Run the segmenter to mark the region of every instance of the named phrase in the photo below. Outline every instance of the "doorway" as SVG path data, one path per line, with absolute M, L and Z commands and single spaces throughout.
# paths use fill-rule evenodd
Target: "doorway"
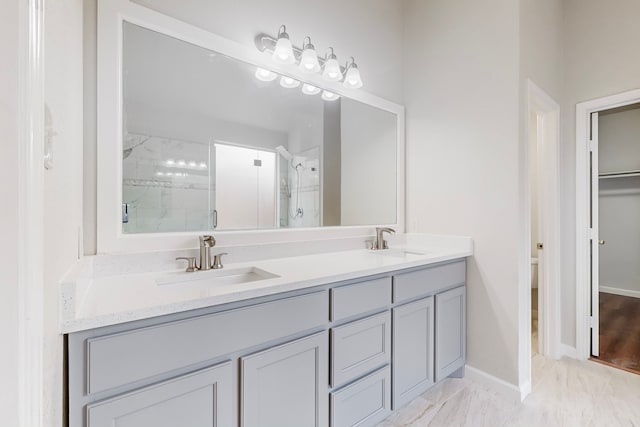
M 532 82 L 528 81 L 527 136 L 525 153 L 527 175 L 523 180 L 527 187 L 521 189 L 525 199 L 523 205 L 527 207 L 523 217 L 528 219 L 522 228 L 528 234 L 522 238 L 526 243 L 523 250 L 525 257 L 520 261 L 527 266 L 528 275 L 522 279 L 522 311 L 520 335 L 522 339 L 520 366 L 529 366 L 529 379 L 532 355 L 538 354 L 557 359 L 559 350 L 559 198 L 559 166 L 559 104 Z
M 636 114 L 640 114 L 640 90 L 636 90 L 579 104 L 576 110 L 576 250 L 576 309 L 577 352 L 581 359 L 592 358 L 627 369 L 632 369 L 636 362 L 640 368 L 640 300 L 639 284 L 636 284 L 639 270 L 637 259 L 640 254 L 640 226 L 636 224 L 640 211 L 640 148 L 637 143 L 637 135 L 630 138 L 623 135 L 619 124 L 626 121 L 638 126 Z

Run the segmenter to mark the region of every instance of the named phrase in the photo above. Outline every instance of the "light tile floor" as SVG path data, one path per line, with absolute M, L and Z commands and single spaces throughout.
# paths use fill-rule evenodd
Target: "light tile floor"
M 579 361 L 565 358 L 558 361 L 547 359 L 537 353 L 532 359 L 533 384 L 532 393 L 521 403 L 514 403 L 489 389 L 465 379 L 447 379 L 413 401 L 377 426 L 382 427 L 428 426 L 433 427 L 441 426 L 498 427 L 502 426 L 591 427 L 640 426 L 640 376 L 588 361 Z

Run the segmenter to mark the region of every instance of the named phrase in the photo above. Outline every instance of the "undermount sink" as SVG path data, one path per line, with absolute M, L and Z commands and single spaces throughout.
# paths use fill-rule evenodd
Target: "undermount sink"
M 172 273 L 155 279 L 158 285 L 172 285 L 181 284 L 213 286 L 234 285 L 238 285 L 263 280 L 281 277 L 277 275 L 256 267 L 246 267 L 242 268 L 209 270 L 205 271 L 187 272 Z
M 427 254 L 424 252 L 419 252 L 411 250 L 405 249 L 388 249 L 384 250 L 371 251 L 371 253 L 378 255 L 402 258 L 409 256 L 423 256 Z

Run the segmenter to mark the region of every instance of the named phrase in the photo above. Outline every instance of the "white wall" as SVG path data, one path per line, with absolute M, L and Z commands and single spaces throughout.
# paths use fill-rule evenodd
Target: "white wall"
M 45 101 L 52 113 L 54 160 L 53 168 L 45 172 L 44 219 L 44 279 L 44 376 L 43 401 L 46 426 L 61 426 L 63 418 L 62 408 L 63 390 L 63 339 L 59 332 L 58 304 L 59 300 L 59 281 L 78 259 L 82 217 L 81 191 L 82 185 L 82 0 L 53 1 L 47 0 L 46 5 L 45 36 Z
M 408 0 L 405 4 L 405 100 L 407 115 L 407 221 L 410 231 L 473 236 L 475 249 L 467 267 L 468 364 L 513 384 L 518 384 L 518 249 L 519 241 L 519 13 L 518 2 L 495 0 L 488 1 Z
M 354 0 L 347 2 L 339 0 L 331 0 L 320 2 L 301 2 L 294 0 L 279 0 L 267 2 L 256 0 L 233 1 L 213 0 L 190 0 L 182 3 L 169 0 L 145 0 L 140 3 L 246 45 L 254 46 L 254 37 L 259 33 L 275 34 L 281 24 L 286 24 L 293 43 L 299 46 L 306 35 L 310 35 L 317 49 L 323 52 L 328 46 L 333 46 L 340 61 L 344 61 L 351 55 L 355 57 L 362 74 L 366 90 L 385 98 L 402 103 L 402 7 L 396 2 L 385 0 Z M 94 172 L 96 168 L 95 145 L 95 29 L 96 23 L 95 0 L 84 0 L 85 20 L 85 97 L 85 171 L 84 208 L 84 245 L 86 254 L 94 254 L 96 249 L 96 180 Z
M 19 66 L 18 61 L 20 48 L 19 39 L 19 0 L 6 0 L 3 4 L 0 16 L 0 55 L 2 62 L 0 69 L 0 142 L 0 157 L 3 161 L 3 166 L 0 170 L 0 234 L 2 241 L 0 248 L 0 321 L 0 333 L 3 349 L 0 353 L 0 410 L 3 425 L 18 426 L 18 360 L 17 355 L 18 339 L 18 260 L 16 248 L 18 247 L 18 189 L 16 179 L 18 172 L 18 142 Z
M 576 213 L 575 198 L 575 107 L 576 103 L 630 90 L 640 88 L 640 56 L 637 49 L 640 44 L 640 26 L 637 21 L 640 11 L 640 3 L 636 0 L 564 0 L 564 7 L 564 96 L 563 111 L 561 167 L 562 174 L 561 238 L 563 243 L 562 272 L 562 342 L 572 347 L 576 344 L 575 311 L 576 286 L 575 267 L 575 217 Z
M 600 179 L 599 214 L 599 236 L 607 243 L 600 247 L 600 290 L 640 297 L 640 224 L 640 177 Z M 621 171 L 640 170 L 640 104 L 633 109 L 626 108 L 613 110 L 610 114 L 601 113 L 599 119 L 599 169 L 601 173 Z

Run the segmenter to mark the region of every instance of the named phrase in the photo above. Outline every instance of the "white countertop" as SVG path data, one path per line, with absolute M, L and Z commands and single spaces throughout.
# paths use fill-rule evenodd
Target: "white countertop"
M 180 270 L 143 272 L 107 275 L 89 275 L 81 273 L 91 261 L 91 256 L 64 280 L 61 287 L 61 333 L 69 333 L 158 316 L 312 287 L 350 279 L 471 256 L 473 252 L 473 244 L 471 238 L 421 235 L 404 235 L 390 241 L 391 250 L 385 252 L 362 249 L 354 249 L 307 255 L 240 262 L 225 263 L 225 270 L 255 267 L 276 275 L 276 277 L 246 283 L 229 285 L 193 283 L 188 282 L 158 285 L 157 281 L 183 274 L 189 278 L 206 276 L 211 273 L 205 271 L 189 273 Z M 402 253 L 406 250 L 416 253 Z

